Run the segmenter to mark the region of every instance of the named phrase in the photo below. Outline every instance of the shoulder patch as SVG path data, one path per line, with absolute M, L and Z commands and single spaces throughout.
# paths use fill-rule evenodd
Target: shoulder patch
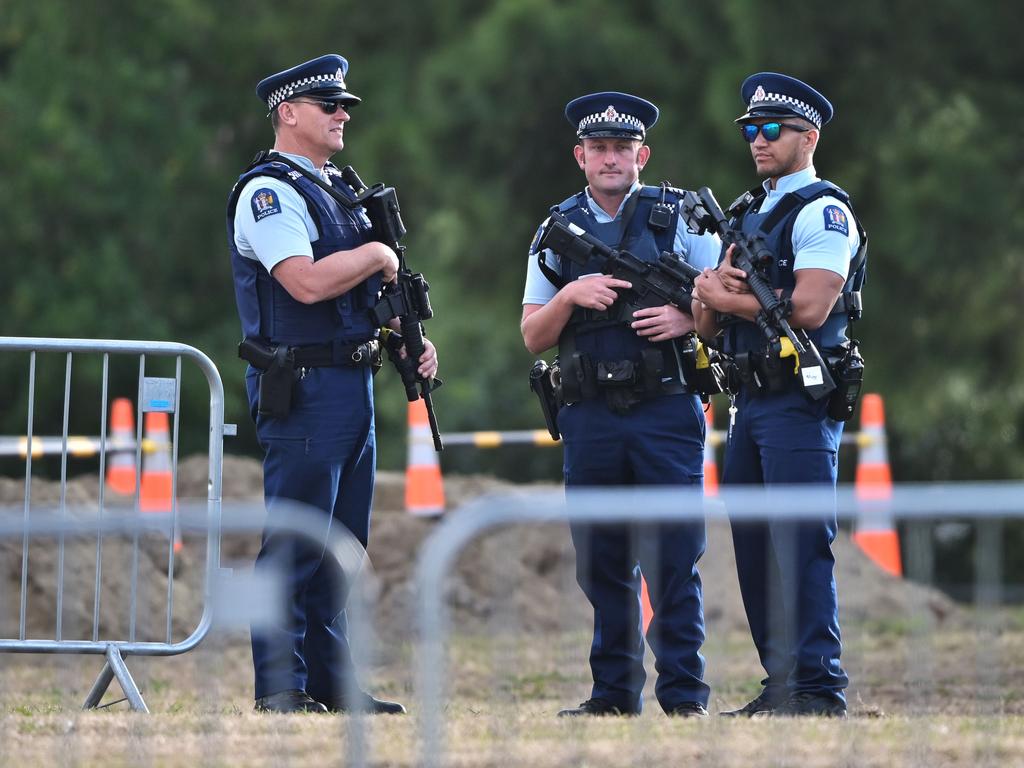
M 260 188 L 254 192 L 251 198 L 251 205 L 254 218 L 257 223 L 266 217 L 283 212 L 282 211 L 280 200 L 276 192 L 268 188 Z
M 845 236 L 849 236 L 849 226 L 847 217 L 844 211 L 838 205 L 828 205 L 823 209 L 824 221 L 824 229 L 827 231 L 835 231 L 840 233 Z

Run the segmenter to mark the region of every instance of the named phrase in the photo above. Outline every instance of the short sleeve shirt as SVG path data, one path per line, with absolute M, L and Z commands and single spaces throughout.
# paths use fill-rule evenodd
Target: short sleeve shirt
M 292 256 L 313 257 L 311 244 L 320 237 L 305 201 L 296 189 L 286 182 L 269 176 L 257 176 L 247 182 L 239 195 L 234 218 L 234 243 L 241 257 L 257 260 L 270 272 L 278 263 Z M 307 157 L 285 153 L 280 153 L 311 171 L 321 173 Z

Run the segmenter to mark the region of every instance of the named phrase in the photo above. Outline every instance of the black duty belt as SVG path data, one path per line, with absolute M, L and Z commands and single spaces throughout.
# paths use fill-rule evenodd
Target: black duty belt
M 375 359 L 379 359 L 379 342 L 374 339 L 357 344 L 337 342 L 338 341 L 315 345 L 292 347 L 295 368 L 303 368 L 341 366 L 362 366 L 372 364 Z

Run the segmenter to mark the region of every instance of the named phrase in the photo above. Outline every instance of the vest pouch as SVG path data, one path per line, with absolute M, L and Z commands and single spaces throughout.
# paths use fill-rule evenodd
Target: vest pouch
M 634 387 L 638 382 L 637 368 L 631 360 L 623 360 L 621 361 L 598 361 L 596 371 L 598 387 L 605 388 Z
M 735 395 L 741 387 L 757 393 L 763 392 L 763 385 L 755 369 L 756 365 L 754 359 L 755 354 L 750 352 L 743 352 L 734 354 L 730 368 L 730 391 Z
M 627 413 L 631 407 L 642 401 L 644 397 L 643 389 L 640 385 L 640 371 L 632 361 L 626 360 L 619 361 L 599 361 L 596 366 L 597 386 L 602 390 L 607 405 L 611 411 L 621 415 Z
M 770 351 L 765 354 L 758 355 L 760 366 L 758 371 L 764 387 L 769 392 L 775 393 L 788 390 L 797 380 L 793 373 L 791 364 L 777 354 Z

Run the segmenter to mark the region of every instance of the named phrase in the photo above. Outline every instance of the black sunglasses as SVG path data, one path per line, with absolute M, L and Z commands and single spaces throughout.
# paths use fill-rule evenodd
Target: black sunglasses
M 305 103 L 318 105 L 323 112 L 328 115 L 335 114 L 339 108 L 343 109 L 347 112 L 351 105 L 340 101 L 334 101 L 307 99 L 292 99 L 292 103 Z
M 800 132 L 807 132 L 811 129 L 802 126 L 777 122 L 769 122 L 762 124 L 745 124 L 740 126 L 740 130 L 743 137 L 748 143 L 753 143 L 756 139 L 759 131 L 767 141 L 772 142 L 776 141 L 780 136 L 783 127 Z

